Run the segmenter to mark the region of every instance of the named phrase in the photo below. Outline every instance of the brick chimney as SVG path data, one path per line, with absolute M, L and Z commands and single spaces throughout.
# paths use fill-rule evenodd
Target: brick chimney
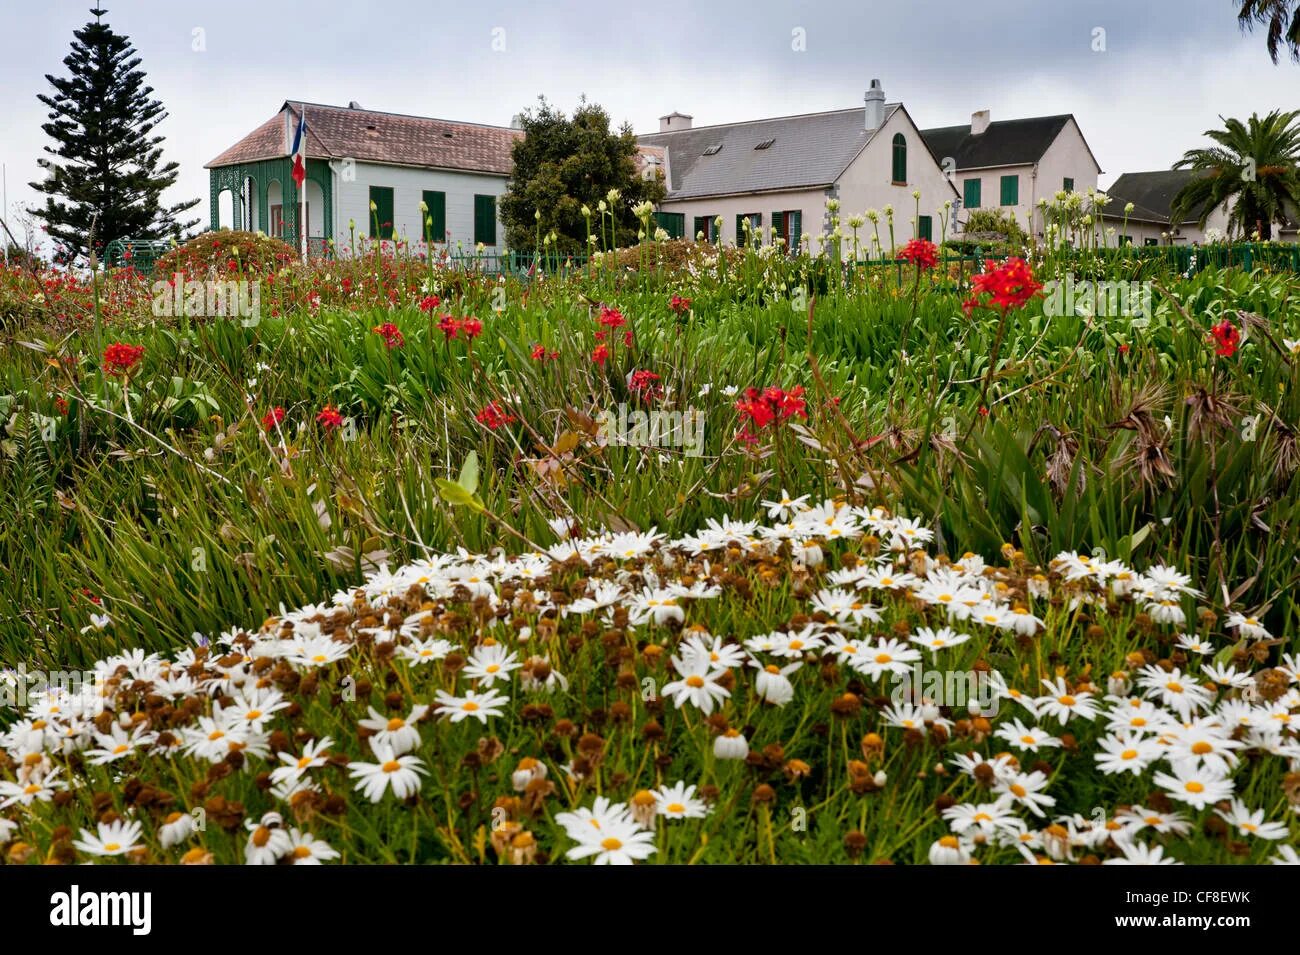
M 991 122 L 989 108 L 972 113 L 971 119 L 971 135 L 977 135 L 984 134 Z
M 689 115 L 674 111 L 674 112 L 660 118 L 660 133 L 691 129 L 693 117 Z
M 869 87 L 864 96 L 865 105 L 864 118 L 864 129 L 869 131 L 877 129 L 883 124 L 885 112 L 885 95 L 879 79 L 872 79 Z

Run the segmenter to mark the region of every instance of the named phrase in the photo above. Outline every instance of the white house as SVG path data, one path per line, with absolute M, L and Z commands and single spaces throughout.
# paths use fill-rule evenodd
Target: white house
M 1192 169 L 1169 169 L 1121 174 L 1105 192 L 1111 199 L 1106 212 L 1106 228 L 1115 228 L 1118 241 L 1130 241 L 1139 245 L 1205 245 L 1207 234 L 1213 230 L 1221 237 L 1228 235 L 1228 221 L 1232 206 L 1228 203 L 1211 211 L 1204 228 L 1198 225 L 1198 215 L 1174 223 L 1171 210 L 1174 198 L 1198 174 Z M 1273 240 L 1292 243 L 1300 241 L 1300 224 L 1293 213 L 1285 223 L 1273 223 Z M 1125 221 L 1124 207 L 1130 202 L 1134 208 Z
M 292 178 L 290 149 L 299 116 L 305 112 L 307 121 L 306 230 L 312 250 L 319 252 L 328 238 L 344 249 L 351 240 L 350 221 L 355 223 L 357 237 L 461 244 L 468 249 L 480 243 L 493 250 L 503 246 L 504 232 L 497 210 L 497 198 L 505 192 L 511 168 L 511 145 L 523 133 L 516 129 L 366 110 L 354 102 L 345 107 L 286 101 L 278 113 L 206 165 L 210 169 L 212 227 L 248 228 L 286 239 L 297 248 L 300 194 Z
M 943 168 L 952 171 L 961 194 L 963 211 L 992 208 L 1014 214 L 1019 225 L 1028 233 L 1042 239 L 1045 221 L 1038 204 L 1043 198 L 1050 203 L 1059 190 L 1084 192 L 1096 187 L 1101 170 L 1075 119 L 1071 114 L 993 121 L 988 109 L 973 113 L 970 124 L 923 130 L 923 137 Z
M 745 219 L 768 240 L 772 229 L 793 249 L 805 233 L 814 238 L 828 231 L 826 200 L 839 200 L 841 225 L 847 235 L 846 219 L 872 208 L 894 207 L 896 243 L 901 244 L 914 236 L 941 239 L 940 215 L 945 202 L 956 202 L 958 195 L 902 103 L 887 104 L 879 80 L 871 80 L 864 107 L 696 127 L 691 116 L 674 112 L 660 119 L 660 132 L 637 137 L 642 146 L 664 149 L 667 195 L 660 207 L 660 224 L 673 236 L 704 236 L 712 242 L 743 242 Z M 858 236 L 865 247 L 873 233 L 869 225 Z M 918 211 L 914 191 L 921 192 L 919 221 L 913 223 Z M 888 243 L 882 217 L 881 241 Z

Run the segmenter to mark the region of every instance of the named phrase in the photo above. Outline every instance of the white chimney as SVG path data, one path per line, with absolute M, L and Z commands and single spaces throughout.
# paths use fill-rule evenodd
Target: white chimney
M 692 116 L 676 111 L 660 118 L 660 133 L 683 130 L 688 130 L 692 128 Z
M 517 113 L 512 115 L 510 125 L 511 130 L 523 130 L 523 118 L 521 114 Z
M 972 113 L 971 119 L 971 135 L 979 135 L 984 133 L 990 124 L 990 109 L 985 109 Z
M 866 92 L 864 98 L 865 103 L 864 128 L 869 131 L 879 128 L 884 123 L 885 105 L 885 95 L 879 79 L 872 79 L 869 88 Z

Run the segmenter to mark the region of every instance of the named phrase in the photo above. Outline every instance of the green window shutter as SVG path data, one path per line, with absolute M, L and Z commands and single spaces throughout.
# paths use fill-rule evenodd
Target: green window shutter
M 474 199 L 474 241 L 476 245 L 496 246 L 496 205 L 494 196 L 475 194 Z
M 786 213 L 788 224 L 791 248 L 797 249 L 801 247 L 802 226 L 801 219 L 801 210 L 793 210 Z
M 1063 187 L 1066 192 L 1074 192 L 1074 179 L 1070 177 L 1065 177 L 1063 181 Z
M 977 179 L 968 179 L 964 181 L 963 186 L 964 193 L 963 200 L 963 206 L 967 209 L 976 209 L 980 207 L 982 199 L 982 180 Z
M 892 147 L 892 182 L 897 183 L 907 183 L 907 146 L 906 139 L 901 132 L 893 136 Z
M 928 240 L 932 240 L 932 217 L 928 215 L 921 215 L 918 221 L 918 238 Z
M 665 231 L 670 239 L 681 239 L 684 235 L 684 225 L 685 217 L 683 213 L 661 212 L 655 212 L 655 218 L 657 227 Z
M 1018 175 L 1002 176 L 1000 182 L 1001 188 L 1000 205 L 1007 206 L 1017 205 L 1019 201 L 1019 179 Z
M 789 246 L 788 236 L 785 230 L 786 224 L 784 211 L 775 211 L 771 213 L 771 219 L 772 227 L 776 230 L 775 234 L 777 239 L 785 239 Z
M 1144 246 L 1148 247 L 1157 246 L 1159 245 L 1159 239 L 1155 238 L 1148 238 L 1150 237 L 1144 239 Z
M 393 220 L 393 187 L 371 186 L 369 190 L 369 200 L 371 204 L 369 234 L 371 238 L 380 239 L 392 239 L 394 231 Z
M 446 241 L 446 192 L 425 190 L 422 194 L 422 198 L 427 210 L 424 214 L 424 221 L 421 225 L 421 237 L 431 242 L 441 243 Z

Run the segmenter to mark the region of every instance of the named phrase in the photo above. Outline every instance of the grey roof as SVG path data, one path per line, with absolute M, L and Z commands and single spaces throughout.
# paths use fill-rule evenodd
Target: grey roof
M 1197 174 L 1191 169 L 1170 169 L 1121 174 L 1105 192 L 1111 199 L 1108 209 L 1108 217 L 1112 218 L 1130 202 L 1135 206 L 1128 218 L 1144 221 L 1169 224 L 1173 199 Z M 1200 217 L 1192 214 L 1186 221 L 1194 222 Z
M 958 170 L 1032 164 L 1040 160 L 1052 143 L 1072 118 L 1071 114 L 1060 115 L 993 121 L 982 134 L 973 135 L 970 124 L 922 130 L 922 136 L 940 162 L 947 157 L 954 158 Z
M 677 199 L 831 186 L 876 133 L 863 129 L 864 108 L 857 108 L 694 128 L 639 136 L 642 145 L 661 146 L 668 150 L 669 199 Z M 886 104 L 885 122 L 900 108 L 901 104 Z M 760 150 L 754 147 L 771 138 L 771 146 Z M 704 154 L 716 146 L 722 147 L 709 155 Z

